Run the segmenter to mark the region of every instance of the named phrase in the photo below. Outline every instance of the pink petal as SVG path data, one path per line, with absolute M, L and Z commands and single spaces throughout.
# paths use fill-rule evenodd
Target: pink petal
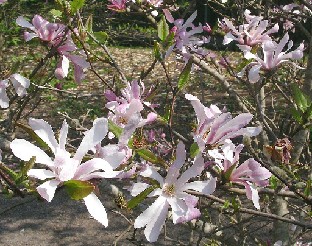
M 62 79 L 66 77 L 67 77 L 69 69 L 69 59 L 63 55 L 57 65 L 57 67 L 55 71 L 55 74 L 56 78 L 61 80 Z
M 30 80 L 24 77 L 17 73 L 10 76 L 10 79 L 15 89 L 17 95 L 22 97 L 23 96 L 26 94 L 26 90 L 30 85 Z

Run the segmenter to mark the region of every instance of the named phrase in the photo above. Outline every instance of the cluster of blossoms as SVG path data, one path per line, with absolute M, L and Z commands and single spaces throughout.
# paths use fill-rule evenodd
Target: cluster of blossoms
M 66 186 L 71 181 L 81 181 L 93 185 L 94 180 L 106 178 L 122 178 L 138 177 L 138 181 L 133 183 L 129 189 L 132 196 L 136 196 L 147 189 L 153 186 L 149 197 L 158 197 L 151 205 L 137 217 L 134 223 L 135 228 L 145 227 L 144 233 L 148 241 L 153 242 L 157 240 L 167 217 L 170 207 L 172 212 L 172 219 L 174 224 L 185 222 L 199 217 L 201 213 L 197 206 L 198 198 L 188 193 L 189 189 L 207 195 L 211 194 L 216 190 L 217 178 L 207 173 L 207 180 L 198 180 L 207 165 L 203 156 L 209 156 L 213 158 L 216 171 L 220 173 L 220 178 L 230 170 L 227 181 L 245 186 L 247 197 L 252 200 L 256 208 L 260 208 L 256 186 L 266 186 L 271 173 L 253 159 L 248 159 L 239 166 L 239 155 L 244 145 L 235 146 L 230 139 L 242 135 L 253 136 L 259 133 L 260 129 L 256 127 L 243 128 L 253 117 L 249 114 L 241 114 L 233 119 L 230 113 L 223 112 L 216 106 L 205 107 L 195 96 L 186 93 L 186 98 L 191 102 L 197 115 L 198 125 L 194 138 L 200 150 L 191 165 L 181 174 L 181 168 L 185 166 L 187 156 L 184 144 L 180 141 L 177 147 L 175 160 L 169 167 L 165 178 L 160 175 L 155 167 L 147 162 L 142 163 L 131 160 L 135 163 L 132 169 L 125 172 L 120 169 L 134 153 L 128 149 L 127 144 L 137 127 L 143 127 L 149 120 L 143 119 L 140 112 L 145 102 L 141 98 L 144 86 L 140 87 L 137 81 L 132 81 L 122 92 L 122 96 L 118 97 L 113 92 L 109 91 L 105 94 L 109 99 L 107 106 L 111 111 L 108 118 L 123 129 L 118 144 L 108 144 L 102 148 L 101 143 L 108 133 L 108 119 L 102 118 L 95 120 L 91 129 L 86 132 L 76 152 L 73 156 L 65 149 L 68 127 L 65 120 L 57 141 L 50 125 L 43 120 L 35 119 L 30 119 L 29 123 L 34 132 L 48 145 L 54 155 L 53 159 L 39 148 L 26 140 L 16 139 L 12 141 L 11 148 L 14 154 L 22 160 L 28 161 L 34 156 L 36 163 L 45 165 L 48 169 L 39 169 L 33 168 L 28 171 L 28 176 L 45 181 L 37 187 L 38 193 L 49 202 L 53 199 L 57 187 Z M 104 207 L 95 193 L 92 191 L 83 198 L 89 212 L 94 218 L 105 226 L 108 225 L 107 215 Z M 95 150 L 95 157 L 84 162 L 83 158 L 89 150 Z M 155 114 L 151 113 L 150 118 L 155 119 Z
M 279 29 L 278 23 L 268 30 L 267 29 L 269 24 L 268 20 L 263 20 L 262 17 L 251 15 L 249 9 L 244 12 L 246 23 L 235 28 L 233 23 L 225 17 L 220 25 L 222 29 L 226 32 L 223 43 L 228 44 L 233 41 L 238 42 L 237 46 L 244 52 L 244 57 L 247 59 L 253 59 L 255 60 L 245 67 L 238 75 L 242 76 L 247 68 L 249 69 L 248 78 L 251 83 L 254 83 L 260 80 L 260 71 L 271 71 L 277 68 L 282 63 L 288 62 L 293 64 L 295 64 L 288 59 L 298 60 L 303 57 L 304 44 L 302 42 L 297 49 L 290 51 L 293 45 L 293 41 L 289 41 L 289 36 L 287 32 L 279 43 L 273 41 L 270 35 L 277 32 Z M 257 54 L 253 54 L 252 48 L 261 44 L 263 58 Z M 288 43 L 286 51 L 284 48 Z
M 135 0 L 109 0 L 110 4 L 106 6 L 109 9 L 116 12 L 122 12 L 126 11 L 127 5 L 128 2 L 132 2 L 135 3 Z M 163 0 L 144 0 L 140 3 L 148 6 L 150 7 L 157 8 L 158 8 L 163 4 Z M 157 16 L 158 14 L 157 10 L 154 10 L 150 13 L 154 16 Z
M 201 56 L 206 56 L 210 52 L 200 47 L 204 44 L 210 41 L 206 37 L 199 38 L 194 35 L 204 32 L 204 27 L 200 24 L 196 28 L 193 23 L 197 15 L 197 10 L 185 21 L 182 19 L 176 19 L 175 21 L 169 10 L 165 9 L 163 11 L 168 22 L 174 24 L 170 32 L 174 34 L 174 44 L 170 46 L 166 54 L 167 58 L 172 52 L 175 48 L 183 57 L 184 61 L 188 61 L 192 54 L 197 54 Z
M 69 62 L 71 61 L 74 66 L 74 75 L 75 81 L 79 83 L 84 77 L 83 69 L 89 68 L 90 64 L 86 60 L 82 53 L 78 55 L 73 53 L 73 52 L 78 50 L 71 37 L 71 32 L 66 27 L 66 26 L 60 23 L 51 23 L 46 20 L 39 15 L 35 15 L 32 20 L 32 24 L 26 20 L 21 16 L 17 18 L 16 22 L 19 26 L 30 29 L 33 32 L 25 32 L 24 37 L 25 41 L 29 41 L 34 38 L 38 38 L 44 42 L 46 42 L 53 51 L 52 57 L 56 52 L 60 57 L 55 71 L 55 75 L 59 80 L 67 77 L 69 70 Z

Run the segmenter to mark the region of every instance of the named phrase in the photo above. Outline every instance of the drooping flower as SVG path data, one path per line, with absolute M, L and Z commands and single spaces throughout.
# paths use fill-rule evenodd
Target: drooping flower
M 206 147 L 223 144 L 225 140 L 235 138 L 235 137 L 244 135 L 247 136 L 254 136 L 259 134 L 262 128 L 258 127 L 248 127 L 244 128 L 252 119 L 253 115 L 249 113 L 244 113 L 240 114 L 233 119 L 231 113 L 227 112 L 223 113 L 216 105 L 211 105 L 209 108 L 204 106 L 199 100 L 198 98 L 190 94 L 185 94 L 185 98 L 190 101 L 194 109 L 197 116 L 197 120 L 198 124 L 197 128 L 194 134 L 194 141 L 198 144 L 200 151 L 204 151 Z
M 193 165 L 180 175 L 180 170 L 186 159 L 185 145 L 181 142 L 177 145 L 176 159 L 169 169 L 166 178 L 163 178 L 154 168 L 147 166 L 145 170 L 139 174 L 142 176 L 154 179 L 159 183 L 160 188 L 155 189 L 150 195 L 151 197 L 158 196 L 154 203 L 138 216 L 135 221 L 134 226 L 136 228 L 146 227 L 144 233 L 149 242 L 154 242 L 157 240 L 168 213 L 169 207 L 172 209 L 172 218 L 174 224 L 189 221 L 200 216 L 200 212 L 196 207 L 199 198 L 187 193 L 187 190 L 193 190 L 207 194 L 213 193 L 216 187 L 216 179 L 212 178 L 206 181 L 199 181 L 187 182 L 192 178 L 200 175 L 204 168 L 204 161 L 201 155 L 198 155 L 194 161 Z M 131 189 L 132 195 L 136 195 L 146 189 L 150 185 L 145 183 L 135 183 Z
M 251 200 L 256 208 L 260 209 L 259 201 L 259 197 L 257 189 L 257 186 L 263 187 L 267 186 L 269 182 L 268 180 L 272 175 L 266 168 L 262 167 L 260 163 L 251 158 L 239 165 L 239 155 L 242 150 L 244 146 L 243 144 L 236 146 L 230 141 L 232 140 L 227 139 L 221 149 L 223 153 L 219 153 L 218 149 L 208 150 L 209 155 L 214 158 L 219 167 L 222 169 L 224 174 L 230 172 L 228 181 L 244 185 L 246 190 L 246 194 L 247 198 Z
M 299 67 L 289 59 L 296 60 L 300 60 L 303 56 L 304 45 L 305 44 L 301 43 L 298 48 L 292 51 L 288 51 L 293 47 L 293 41 L 289 40 L 289 36 L 287 32 L 279 43 L 272 41 L 267 41 L 262 44 L 263 58 L 262 60 L 258 55 L 252 53 L 249 47 L 243 45 L 239 46 L 244 53 L 244 57 L 247 59 L 253 59 L 257 61 L 252 62 L 245 67 L 238 75 L 239 76 L 243 75 L 247 67 L 251 67 L 248 74 L 248 78 L 251 83 L 254 83 L 260 80 L 260 70 L 269 71 L 276 69 L 279 65 L 286 62 L 292 64 L 297 67 Z M 284 46 L 288 43 L 287 49 L 283 52 Z
M 34 155 L 36 163 L 47 165 L 48 169 L 30 169 L 27 173 L 29 177 L 33 177 L 42 180 L 48 180 L 36 188 L 38 192 L 46 201 L 50 202 L 53 198 L 57 187 L 62 186 L 66 181 L 73 180 L 87 181 L 96 178 L 111 178 L 117 176 L 119 172 L 112 170 L 121 162 L 124 157 L 123 153 L 115 153 L 113 157 L 111 156 L 107 160 L 99 158 L 94 158 L 83 163 L 81 163 L 85 154 L 97 144 L 101 142 L 106 135 L 108 130 L 107 119 L 101 118 L 94 121 L 93 127 L 86 133 L 73 158 L 70 153 L 66 151 L 65 147 L 68 130 L 68 126 L 65 120 L 60 131 L 59 141 L 56 140 L 51 126 L 43 120 L 37 119 L 30 119 L 29 124 L 34 131 L 50 148 L 54 155 L 54 159 L 50 158 L 44 151 L 31 143 L 23 139 L 16 139 L 12 141 L 11 148 L 14 155 L 24 161 L 29 161 Z M 108 223 L 107 216 L 104 206 L 93 192 L 83 198 L 86 206 L 90 214 L 98 221 L 106 227 Z
M 21 16 L 17 18 L 16 22 L 19 26 L 30 29 L 32 31 L 31 33 L 26 31 L 24 34 L 25 41 L 28 41 L 36 37 L 43 41 L 48 43 L 49 47 L 55 47 L 57 52 L 61 57 L 57 65 L 57 69 L 55 71 L 55 75 L 58 79 L 62 79 L 67 77 L 69 68 L 69 60 L 74 64 L 74 73 L 75 81 L 79 83 L 84 77 L 83 70 L 90 67 L 90 64 L 86 60 L 83 54 L 77 55 L 72 53 L 78 49 L 74 43 L 71 37 L 71 33 L 66 27 L 66 26 L 60 23 L 51 23 L 46 20 L 39 15 L 35 15 L 32 20 L 32 24 L 26 20 Z

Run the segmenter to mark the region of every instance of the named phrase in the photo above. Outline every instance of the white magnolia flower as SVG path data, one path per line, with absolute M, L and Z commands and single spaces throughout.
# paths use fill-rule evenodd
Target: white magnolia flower
M 149 166 L 139 175 L 154 179 L 158 181 L 160 188 L 155 189 L 149 196 L 158 196 L 154 203 L 136 218 L 134 225 L 135 228 L 141 228 L 146 226 L 144 233 L 148 241 L 153 242 L 157 240 L 166 218 L 170 206 L 172 209 L 172 218 L 174 224 L 189 221 L 200 216 L 200 211 L 195 207 L 198 201 L 198 197 L 188 194 L 186 191 L 191 189 L 205 194 L 209 194 L 213 193 L 216 187 L 216 177 L 206 181 L 199 181 L 187 182 L 192 178 L 200 175 L 204 168 L 204 161 L 201 155 L 196 157 L 193 165 L 180 175 L 180 169 L 185 162 L 186 156 L 185 147 L 181 141 L 177 147 L 176 159 L 168 171 L 167 177 L 163 178 L 155 169 Z M 143 183 L 135 183 L 131 189 L 132 195 L 136 195 L 146 189 L 150 185 Z
M 91 129 L 87 131 L 73 158 L 70 153 L 66 151 L 65 147 L 68 130 L 68 125 L 65 120 L 61 129 L 58 143 L 55 137 L 52 128 L 48 123 L 41 119 L 30 119 L 29 124 L 34 131 L 50 148 L 55 156 L 52 160 L 44 151 L 31 143 L 23 139 L 16 139 L 12 141 L 11 148 L 15 156 L 25 161 L 29 161 L 33 156 L 36 157 L 36 163 L 45 164 L 49 169 L 30 169 L 27 173 L 29 177 L 33 177 L 42 180 L 49 179 L 36 188 L 38 192 L 46 201 L 50 202 L 53 198 L 57 187 L 61 186 L 65 181 L 74 180 L 86 181 L 96 178 L 111 178 L 117 176 L 120 172 L 113 171 L 114 167 L 118 166 L 124 158 L 124 154 L 117 152 L 110 156 L 109 160 L 98 158 L 94 158 L 83 163 L 81 162 L 85 154 L 96 145 L 102 141 L 106 135 L 108 130 L 108 124 L 106 118 L 101 118 L 95 120 Z M 87 196 L 83 198 L 86 206 L 90 214 L 98 221 L 106 227 L 108 224 L 107 215 L 104 207 L 96 195 L 92 192 Z

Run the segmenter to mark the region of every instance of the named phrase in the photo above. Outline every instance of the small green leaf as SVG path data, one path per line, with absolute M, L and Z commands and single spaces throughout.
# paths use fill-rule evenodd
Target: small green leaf
M 74 0 L 69 4 L 71 5 L 71 9 L 72 13 L 76 13 L 80 8 L 82 8 L 85 2 L 85 0 Z
M 110 131 L 118 138 L 119 138 L 123 131 L 124 130 L 113 122 L 114 121 L 108 120 L 108 125 L 109 131 Z
M 83 199 L 83 198 L 87 196 L 92 192 L 93 192 L 95 188 L 94 185 L 87 181 L 75 180 L 70 180 L 63 183 L 68 193 L 72 199 L 77 200 Z
M 94 32 L 93 34 L 96 39 L 101 43 L 105 43 L 106 42 L 108 38 L 108 34 L 107 33 L 103 31 L 98 31 L 100 32 Z
M 303 112 L 305 112 L 308 107 L 309 106 L 311 102 L 308 101 L 308 98 L 296 84 L 291 84 L 291 89 L 293 94 L 294 100 L 299 109 Z
M 196 157 L 199 152 L 199 147 L 197 143 L 193 143 L 190 148 L 190 152 L 191 158 L 192 158 Z
M 160 164 L 161 166 L 168 167 L 166 161 L 161 158 L 157 156 L 149 150 L 145 149 L 137 149 L 136 151 L 139 155 L 141 157 L 145 160 L 154 164 Z
M 158 32 L 158 36 L 162 42 L 163 41 L 164 41 L 168 35 L 169 33 L 169 27 L 166 21 L 166 20 L 165 16 L 162 16 L 161 20 L 158 22 L 157 27 Z
M 85 25 L 85 29 L 86 27 L 87 32 L 92 33 L 93 33 L 93 18 L 92 13 L 87 19 Z
M 159 187 L 157 185 L 153 185 L 151 186 L 150 186 L 143 191 L 139 194 L 133 198 L 129 201 L 128 201 L 127 205 L 129 209 L 133 209 L 135 207 L 147 197 L 151 192 L 157 188 Z
M 24 181 L 27 175 L 27 173 L 34 165 L 36 161 L 36 157 L 34 155 L 29 161 L 25 162 L 24 163 L 22 167 L 21 168 L 20 172 L 18 174 L 17 178 L 15 180 L 16 184 L 19 184 Z
M 269 180 L 270 188 L 274 190 L 277 188 L 278 184 L 278 179 L 273 175 L 272 175 Z
M 234 164 L 225 172 L 224 172 L 223 176 L 225 180 L 225 181 L 229 181 L 230 179 L 230 177 L 232 173 L 236 166 L 236 164 Z
M 163 60 L 161 52 L 160 45 L 158 42 L 155 42 L 154 45 L 154 54 L 155 58 L 159 61 L 162 61 Z
M 190 74 L 192 67 L 192 61 L 191 58 L 185 66 L 183 70 L 180 75 L 179 79 L 178 80 L 178 89 L 180 90 L 186 85 L 189 80 Z
M 291 114 L 296 121 L 301 124 L 302 122 L 302 113 L 298 110 L 294 108 L 291 108 L 290 111 Z
M 53 17 L 54 18 L 58 18 L 62 16 L 62 12 L 61 11 L 56 9 L 53 9 L 49 11 L 50 13 Z
M 311 179 L 307 181 L 305 190 L 304 191 L 304 195 L 308 197 L 310 196 L 311 192 L 311 186 L 312 180 Z

